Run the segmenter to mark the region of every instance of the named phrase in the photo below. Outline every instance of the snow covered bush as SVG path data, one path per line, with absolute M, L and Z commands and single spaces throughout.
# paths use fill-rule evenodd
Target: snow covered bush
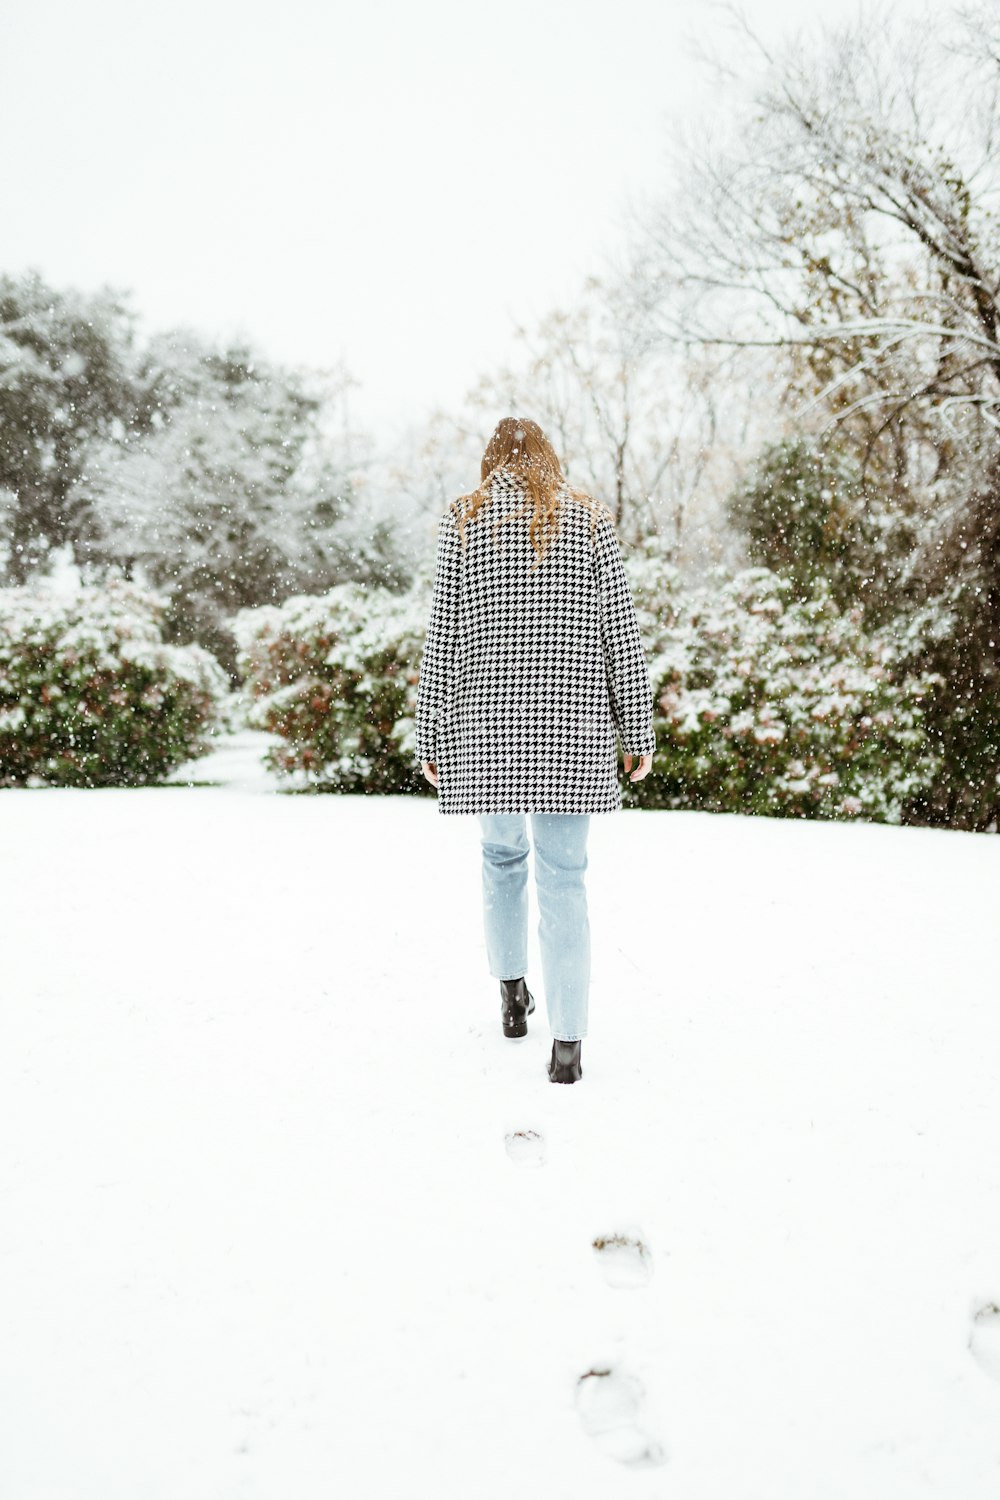
M 111 578 L 100 587 L 84 586 L 65 593 L 32 586 L 0 590 L 0 785 L 123 786 L 157 783 L 182 762 L 204 753 L 228 699 L 228 679 L 214 658 L 199 646 L 165 645 L 161 636 L 164 602 L 127 582 Z
M 400 594 L 359 583 L 344 583 L 320 596 L 295 596 L 281 605 L 241 610 L 231 623 L 239 647 L 237 663 L 251 701 L 250 726 L 279 735 L 287 742 L 267 753 L 267 765 L 304 789 L 387 793 L 413 790 L 413 724 L 419 663 L 430 599 L 422 588 Z
M 882 636 L 865 632 L 860 611 L 842 612 L 826 591 L 807 601 L 794 599 L 794 583 L 762 567 L 730 576 L 719 569 L 699 587 L 682 589 L 660 538 L 651 538 L 627 562 L 653 685 L 657 746 L 652 775 L 635 787 L 623 780 L 623 796 L 630 805 L 808 817 L 899 821 L 906 804 L 930 785 L 938 764 L 923 724 L 924 703 L 939 679 L 901 669 L 926 623 L 918 617 Z M 279 735 L 284 742 L 268 753 L 268 765 L 304 789 L 382 792 L 413 791 L 413 711 L 430 598 L 424 580 L 405 594 L 347 583 L 324 594 L 240 612 L 233 622 L 253 727 Z
M 732 577 L 717 569 L 698 588 L 680 592 L 675 574 L 660 561 L 653 542 L 630 568 L 654 692 L 657 745 L 652 776 L 625 795 L 633 804 L 812 818 L 854 818 L 898 823 L 908 802 L 929 787 L 939 766 L 924 725 L 924 704 L 940 681 L 931 674 L 907 674 L 900 666 L 926 622 L 919 618 L 882 634 L 866 633 L 860 608 L 843 612 L 821 585 L 812 599 L 795 599 L 795 583 L 765 568 L 748 569 Z

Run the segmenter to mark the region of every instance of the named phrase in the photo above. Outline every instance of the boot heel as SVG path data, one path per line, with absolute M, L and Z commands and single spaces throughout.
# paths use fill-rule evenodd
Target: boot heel
M 571 1084 L 582 1079 L 581 1052 L 581 1040 L 565 1041 L 553 1039 L 552 1053 L 548 1067 L 548 1076 L 553 1083 Z

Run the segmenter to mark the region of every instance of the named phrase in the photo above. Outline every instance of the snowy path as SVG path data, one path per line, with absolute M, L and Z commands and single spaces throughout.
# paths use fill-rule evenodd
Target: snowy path
M 0 1042 L 0 1489 L 6 1500 L 357 1500 L 405 1495 L 686 1500 L 994 1500 L 1000 1488 L 1000 1025 L 995 949 L 1000 843 L 986 836 L 652 813 L 592 819 L 589 880 L 594 968 L 583 1083 L 559 1089 L 545 1078 L 548 1040 L 534 930 L 528 975 L 540 1003 L 525 1041 L 505 1042 L 482 944 L 475 820 L 439 817 L 431 800 L 262 796 L 251 775 L 240 785 L 117 792 L 4 792 L 0 868 L 5 929 Z

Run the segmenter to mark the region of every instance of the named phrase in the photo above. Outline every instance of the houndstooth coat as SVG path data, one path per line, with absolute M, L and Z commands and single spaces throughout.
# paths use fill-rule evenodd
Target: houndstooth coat
M 620 810 L 616 732 L 624 752 L 637 756 L 655 750 L 650 683 L 633 602 L 610 510 L 604 505 L 592 537 L 593 513 L 564 488 L 560 495 L 559 531 L 534 574 L 528 572 L 537 555 L 529 539 L 527 515 L 503 521 L 493 542 L 492 519 L 520 507 L 527 493 L 517 475 L 502 469 L 492 480 L 493 503 L 466 527 L 464 552 L 453 513 L 447 510 L 439 522 L 435 583 L 419 678 L 415 722 L 415 761 L 436 763 L 440 813 L 525 812 L 596 813 Z

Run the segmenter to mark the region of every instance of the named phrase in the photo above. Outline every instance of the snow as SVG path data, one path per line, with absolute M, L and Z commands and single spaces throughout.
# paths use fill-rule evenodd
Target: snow
M 524 1041 L 505 1041 L 482 940 L 476 820 L 439 818 L 431 798 L 277 796 L 255 765 L 263 737 L 242 737 L 197 766 L 206 786 L 127 790 L 6 790 L 0 868 L 6 928 L 0 1032 L 0 1384 L 3 1492 L 13 1500 L 257 1500 L 436 1495 L 796 1500 L 994 1499 L 1000 1474 L 1000 1016 L 994 979 L 998 846 L 986 835 L 649 811 L 592 818 L 588 878 L 593 941 L 591 1016 L 580 1085 L 552 1086 L 533 908 L 527 979 L 539 1005 Z
M 172 785 L 210 786 L 237 791 L 274 791 L 279 784 L 263 763 L 264 754 L 273 746 L 287 744 L 280 736 L 260 731 L 243 729 L 230 733 L 219 734 L 217 745 L 206 755 L 179 765 L 167 780 Z

